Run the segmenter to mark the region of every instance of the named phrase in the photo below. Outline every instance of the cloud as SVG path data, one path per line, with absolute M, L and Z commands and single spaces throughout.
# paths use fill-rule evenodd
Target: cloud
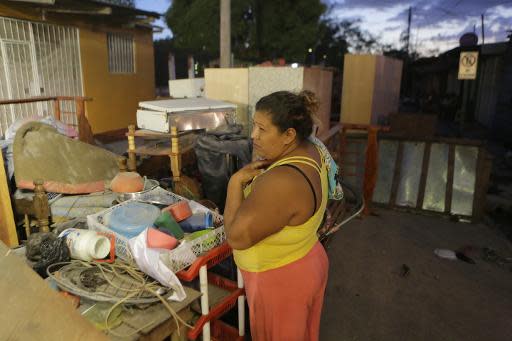
M 458 46 L 458 39 L 463 33 L 474 30 L 480 37 L 481 27 L 481 14 L 484 13 L 485 27 L 485 42 L 505 41 L 506 37 L 506 30 L 511 29 L 512 7 L 512 2 L 503 3 L 505 0 L 368 0 L 329 0 L 325 2 L 332 7 L 332 16 L 341 19 L 348 19 L 359 18 L 361 28 L 380 38 L 379 42 L 399 47 L 400 33 L 406 30 L 409 7 L 412 7 L 411 36 L 412 45 L 420 54 L 429 55 L 429 51 L 437 49 L 441 52 Z

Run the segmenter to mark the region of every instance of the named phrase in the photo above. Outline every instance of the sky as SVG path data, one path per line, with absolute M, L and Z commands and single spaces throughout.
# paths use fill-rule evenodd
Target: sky
M 378 38 L 381 43 L 398 47 L 400 35 L 407 27 L 408 8 L 412 8 L 410 44 L 412 50 L 417 52 L 424 56 L 431 56 L 458 46 L 459 37 L 464 33 L 475 31 L 478 35 L 480 44 L 482 42 L 481 31 L 481 14 L 484 14 L 485 43 L 504 41 L 507 39 L 507 30 L 512 30 L 512 0 L 321 0 L 330 7 L 329 16 L 337 19 L 360 20 L 360 27 Z M 170 5 L 171 0 L 135 0 L 138 8 L 164 13 Z M 155 40 L 173 35 L 162 19 L 156 24 L 165 28 L 163 32 L 155 34 Z

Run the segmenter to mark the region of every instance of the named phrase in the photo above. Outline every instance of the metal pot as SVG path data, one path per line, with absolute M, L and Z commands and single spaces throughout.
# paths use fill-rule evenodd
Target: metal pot
M 118 202 L 123 202 L 132 199 L 140 199 L 142 195 L 150 191 L 159 186 L 159 182 L 156 180 L 150 179 L 146 179 L 145 177 L 144 184 L 144 189 L 141 191 L 137 192 L 119 193 L 118 198 L 117 197 Z

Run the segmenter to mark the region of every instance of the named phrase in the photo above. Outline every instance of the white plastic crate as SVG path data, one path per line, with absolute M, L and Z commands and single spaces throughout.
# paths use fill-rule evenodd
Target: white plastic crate
M 224 242 L 226 238 L 224 233 L 223 220 L 222 216 L 214 212 L 194 201 L 190 201 L 180 196 L 158 187 L 141 196 L 138 200 L 158 201 L 169 205 L 183 200 L 187 200 L 193 212 L 208 211 L 213 215 L 214 226 L 220 226 L 191 241 L 183 241 L 180 246 L 175 249 L 162 253 L 161 258 L 164 262 L 173 272 L 177 272 L 192 264 L 195 258 L 218 246 Z M 125 260 L 133 260 L 128 243 L 129 239 L 115 232 L 108 227 L 108 219 L 113 210 L 136 200 L 129 200 L 116 205 L 96 214 L 87 216 L 87 222 L 89 229 L 101 232 L 114 233 L 116 242 L 116 256 Z

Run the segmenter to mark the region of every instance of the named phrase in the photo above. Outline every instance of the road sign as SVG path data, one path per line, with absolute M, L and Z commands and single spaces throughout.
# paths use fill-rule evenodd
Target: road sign
M 476 79 L 477 72 L 478 56 L 478 52 L 461 52 L 460 55 L 459 63 L 458 80 L 471 80 Z

